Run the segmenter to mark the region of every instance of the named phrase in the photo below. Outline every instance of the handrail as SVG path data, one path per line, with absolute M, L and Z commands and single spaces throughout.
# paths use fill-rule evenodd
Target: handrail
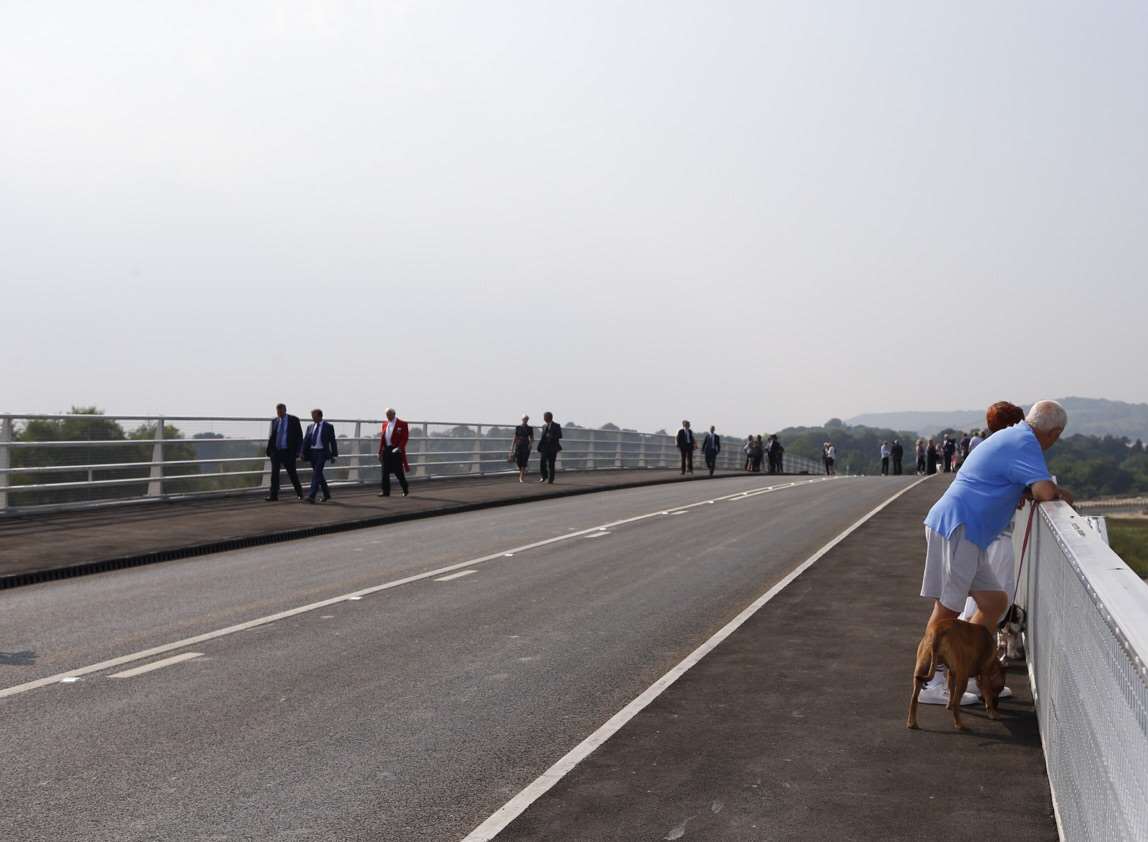
M 269 425 L 271 418 L 244 416 L 101 415 L 57 413 L 0 413 L 0 512 L 50 509 L 210 494 L 252 493 L 270 485 L 270 463 L 264 452 L 267 436 L 254 437 L 239 424 Z M 407 421 L 412 433 L 407 451 L 413 480 L 509 472 L 506 456 L 516 423 Z M 674 436 L 626 429 L 603 430 L 584 427 L 563 427 L 563 449 L 558 462 L 559 470 L 596 470 L 676 467 L 678 456 Z M 382 419 L 326 419 L 336 427 L 341 458 L 326 468 L 330 481 L 340 484 L 376 482 L 380 469 L 375 456 L 379 435 L 369 433 Z M 121 429 L 124 438 L 36 441 L 18 441 L 17 421 L 64 421 L 101 424 L 142 421 L 147 434 Z M 723 470 L 740 469 L 743 458 L 739 436 L 722 436 L 725 444 L 717 465 Z M 822 467 L 811 460 L 786 455 L 783 460 L 786 472 L 822 473 Z M 209 425 L 212 437 L 198 437 L 185 430 L 178 438 L 166 435 L 172 422 Z M 220 434 L 217 428 L 230 426 L 233 435 Z M 112 461 L 121 453 L 132 461 Z M 300 472 L 310 472 L 309 466 L 299 465 Z M 702 454 L 697 454 L 698 469 L 702 467 Z M 339 435 L 338 427 L 351 428 Z
M 1041 503 L 1033 532 L 1031 558 L 1025 566 L 1019 602 L 1027 609 L 1026 649 L 1053 800 L 1063 839 L 1148 839 L 1148 806 L 1141 787 L 1148 778 L 1148 585 L 1111 550 L 1097 531 L 1065 503 Z

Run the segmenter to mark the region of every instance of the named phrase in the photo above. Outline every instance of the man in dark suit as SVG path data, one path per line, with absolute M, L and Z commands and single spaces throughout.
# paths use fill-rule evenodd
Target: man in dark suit
M 693 471 L 692 464 L 692 456 L 693 452 L 697 447 L 697 443 L 688 420 L 682 420 L 682 427 L 678 432 L 676 438 L 676 443 L 681 455 L 681 474 L 684 475 L 688 472 L 691 476 Z
M 710 476 L 713 476 L 716 468 L 716 461 L 721 448 L 720 437 L 715 431 L 715 427 L 712 424 L 704 439 L 702 449 L 705 460 Z
M 324 421 L 322 409 L 314 409 L 311 414 L 313 422 L 308 428 L 304 436 L 300 456 L 311 463 L 312 475 L 307 502 L 314 504 L 317 493 L 321 489 L 323 503 L 330 499 L 330 491 L 324 475 L 324 466 L 326 462 L 337 458 L 337 443 L 333 427 L 330 423 Z
M 768 465 L 768 469 L 770 474 L 783 473 L 783 458 L 784 450 L 775 433 L 769 437 L 769 442 L 767 447 Z
M 276 407 L 276 418 L 271 421 L 266 453 L 271 462 L 270 494 L 265 498 L 268 502 L 277 500 L 280 486 L 280 469 L 285 468 L 299 500 L 303 498 L 302 490 L 295 464 L 302 440 L 302 428 L 297 416 L 287 414 L 285 404 L 279 403 Z
M 552 419 L 554 415 L 550 412 L 544 412 L 544 422 L 540 430 L 539 442 L 537 449 L 541 457 L 541 478 L 538 482 L 545 482 L 554 483 L 556 471 L 556 459 L 561 447 L 562 430 L 560 425 Z
M 899 440 L 894 440 L 892 447 L 892 462 L 894 475 L 901 475 L 903 471 L 903 461 L 904 449 Z

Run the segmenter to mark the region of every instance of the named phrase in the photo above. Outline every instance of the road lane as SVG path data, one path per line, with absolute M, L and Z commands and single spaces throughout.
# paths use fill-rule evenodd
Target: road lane
M 478 573 L 445 584 L 428 580 L 206 643 L 200 657 L 117 682 L 99 674 L 0 701 L 5 757 L 0 779 L 7 796 L 0 818 L 23 837 L 68 839 L 245 838 L 458 839 L 834 534 L 906 483 L 908 479 L 837 481 L 688 510 L 683 516 L 657 518 L 617 527 L 601 538 L 564 541 L 478 568 Z M 454 528 L 445 517 L 438 525 L 445 534 Z
M 441 518 L 410 522 L 41 584 L 0 593 L 0 650 L 10 655 L 0 668 L 0 689 L 279 612 L 393 580 L 615 520 L 749 490 L 804 481 L 756 475 L 745 479 L 641 488 L 586 496 L 576 505 L 565 499 L 449 516 L 449 529 Z

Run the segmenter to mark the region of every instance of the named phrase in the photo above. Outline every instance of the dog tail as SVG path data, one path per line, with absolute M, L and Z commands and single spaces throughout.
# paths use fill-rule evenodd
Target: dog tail
M 943 635 L 940 630 L 934 630 L 931 641 L 930 652 L 930 661 L 927 674 L 927 679 L 931 681 L 935 674 L 940 661 L 939 654 L 940 641 Z

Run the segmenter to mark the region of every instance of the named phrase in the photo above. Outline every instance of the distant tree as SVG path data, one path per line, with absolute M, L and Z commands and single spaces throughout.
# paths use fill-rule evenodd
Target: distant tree
M 192 435 L 193 439 L 201 440 L 224 439 L 225 435 L 215 432 L 202 432 Z
M 834 417 L 825 422 L 824 427 L 828 429 L 837 429 L 841 428 L 845 426 L 843 421 L 839 418 Z
M 608 423 L 603 424 L 599 429 L 603 431 L 620 431 L 621 428 L 617 425 L 611 422 L 606 422 Z

